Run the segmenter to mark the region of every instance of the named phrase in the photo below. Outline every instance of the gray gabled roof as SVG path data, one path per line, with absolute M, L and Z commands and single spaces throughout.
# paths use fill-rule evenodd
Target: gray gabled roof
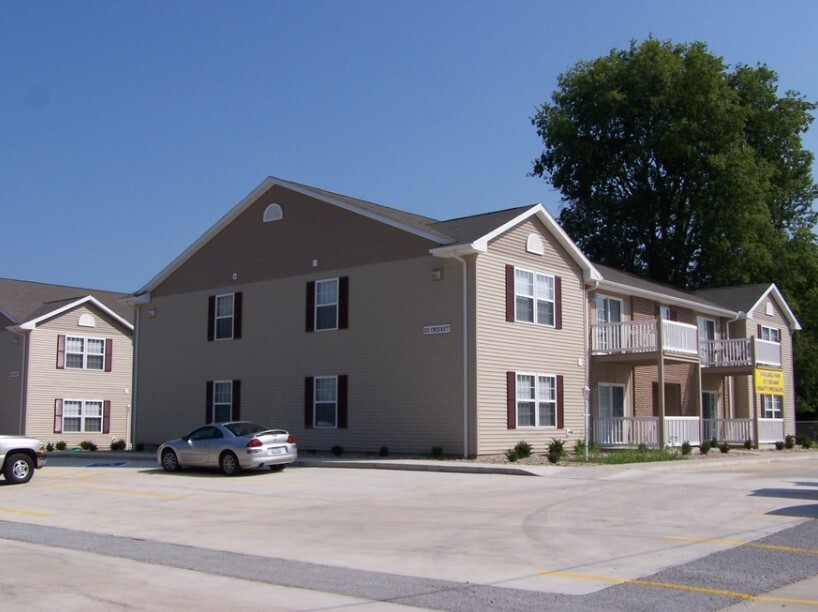
M 0 278 L 0 311 L 14 325 L 20 325 L 43 318 L 50 313 L 59 311 L 72 304 L 84 300 L 90 296 L 129 324 L 133 323 L 133 309 L 120 301 L 128 295 L 123 293 L 10 279 Z
M 798 330 L 802 329 L 801 325 L 790 308 L 783 295 L 774 283 L 759 284 L 699 290 L 696 294 L 714 302 L 721 304 L 740 313 L 745 313 L 748 317 L 755 318 L 755 310 L 760 307 L 764 299 L 769 295 L 776 301 L 793 330 Z

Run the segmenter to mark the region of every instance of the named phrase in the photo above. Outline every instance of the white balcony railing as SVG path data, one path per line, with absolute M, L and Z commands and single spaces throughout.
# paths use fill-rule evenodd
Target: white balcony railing
M 665 437 L 667 446 L 679 446 L 685 442 L 695 445 L 700 445 L 700 441 L 699 417 L 665 417 Z
M 756 359 L 757 363 L 767 365 L 780 366 L 782 365 L 781 354 L 781 346 L 779 343 L 756 339 L 755 343 L 756 349 Z
M 773 443 L 779 441 L 784 441 L 784 423 L 783 419 L 763 419 L 759 419 L 759 443 Z
M 592 326 L 592 351 L 599 354 L 633 353 L 654 352 L 658 350 L 657 320 L 638 320 L 603 324 Z M 696 355 L 698 351 L 697 330 L 696 326 L 667 320 L 662 320 L 663 349 L 675 352 Z
M 753 439 L 753 419 L 749 418 L 743 418 L 739 419 L 703 419 L 703 439 L 707 441 L 716 440 L 720 442 L 726 442 L 729 444 L 740 444 Z
M 700 354 L 702 367 L 708 367 L 725 366 L 729 367 L 746 366 L 752 365 L 752 347 L 751 340 L 747 338 L 742 338 L 738 339 L 700 341 Z
M 699 430 L 700 419 L 696 417 L 665 417 L 665 446 L 679 446 L 685 442 L 695 446 L 707 441 L 727 442 L 729 444 L 742 444 L 748 440 L 754 440 L 754 422 L 752 418 L 723 419 L 703 419 L 701 435 Z M 650 447 L 659 447 L 658 417 L 614 417 L 595 420 L 593 426 L 594 443 L 602 447 L 633 446 L 644 444 Z M 771 443 L 784 440 L 784 426 L 783 419 L 759 419 L 759 443 Z

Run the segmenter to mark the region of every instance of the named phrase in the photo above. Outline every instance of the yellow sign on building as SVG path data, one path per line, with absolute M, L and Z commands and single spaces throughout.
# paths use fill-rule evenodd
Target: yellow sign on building
M 783 371 L 762 369 L 755 369 L 754 373 L 755 393 L 763 395 L 784 395 L 784 376 Z

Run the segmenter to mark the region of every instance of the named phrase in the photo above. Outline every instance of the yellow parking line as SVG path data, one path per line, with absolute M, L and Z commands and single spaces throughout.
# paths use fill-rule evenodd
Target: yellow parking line
M 175 500 L 187 499 L 190 497 L 186 495 L 167 494 L 156 492 L 128 490 L 90 486 L 77 486 L 65 484 L 55 486 L 57 488 L 69 490 L 89 491 L 127 495 L 150 497 Z
M 818 606 L 818 600 L 812 600 L 772 597 L 725 590 L 707 588 L 638 579 L 631 580 L 615 577 L 590 575 L 569 572 L 549 571 L 539 571 L 539 575 L 551 576 L 620 584 L 629 584 L 708 594 L 717 595 L 751 601 Z
M 53 516 L 49 513 L 45 513 L 5 507 L 0 507 L 0 513 L 9 513 L 20 514 L 29 516 L 44 517 L 48 517 Z
M 750 542 L 735 540 L 698 538 L 675 536 L 665 536 L 664 539 L 671 540 L 701 543 L 708 543 L 731 546 L 743 546 L 762 549 L 807 554 L 814 555 L 818 555 L 818 550 L 814 549 L 809 549 L 787 546 L 774 545 L 755 542 Z

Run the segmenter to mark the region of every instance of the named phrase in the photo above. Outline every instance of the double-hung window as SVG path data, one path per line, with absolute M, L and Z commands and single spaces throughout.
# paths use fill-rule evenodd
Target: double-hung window
M 547 274 L 506 265 L 506 321 L 511 322 L 523 322 L 562 329 L 561 304 L 561 277 Z
M 516 320 L 543 325 L 554 326 L 555 302 L 554 277 L 521 269 L 515 269 L 515 308 Z
M 768 419 L 782 419 L 782 407 L 783 397 L 779 395 L 761 395 L 761 399 L 763 408 L 763 418 Z
M 227 294 L 211 295 L 208 300 L 208 341 L 241 339 L 242 292 L 236 292 Z
M 60 399 L 56 399 L 55 403 L 54 424 L 54 433 L 109 433 L 111 404 L 109 400 Z
M 304 424 L 306 428 L 342 429 L 347 427 L 347 400 L 348 378 L 345 374 L 336 376 L 326 376 L 306 377 L 305 382 L 305 401 Z
M 241 380 L 217 380 L 215 381 L 207 381 L 206 388 L 206 409 L 205 422 L 208 423 L 217 422 L 217 423 L 240 419 Z
M 349 280 L 347 276 L 338 278 L 318 280 L 307 283 L 306 320 L 306 332 L 335 330 L 348 328 L 349 306 Z
M 519 427 L 555 428 L 562 427 L 562 402 L 561 397 L 562 377 L 551 374 L 533 374 L 517 372 L 509 372 L 508 380 L 509 390 L 509 429 L 515 429 Z
M 79 336 L 69 336 L 59 335 L 57 349 L 57 368 L 79 369 L 105 371 L 111 371 L 112 355 L 112 339 L 90 338 Z
M 781 334 L 780 329 L 761 325 L 759 328 L 759 335 L 762 340 L 768 341 L 776 343 L 781 343 Z

